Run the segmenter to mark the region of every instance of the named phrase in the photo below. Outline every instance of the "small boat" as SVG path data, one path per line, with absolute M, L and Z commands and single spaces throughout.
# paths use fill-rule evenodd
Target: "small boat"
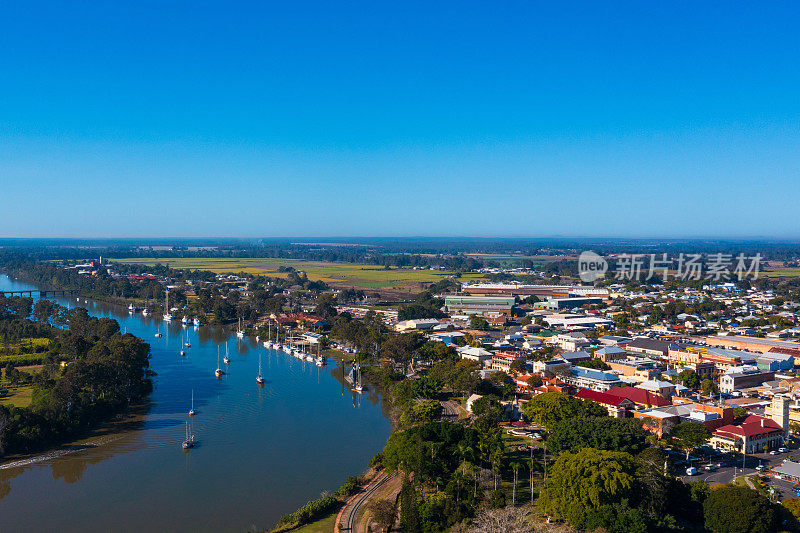
M 264 383 L 264 379 L 262 375 L 261 364 L 261 354 L 259 351 L 259 355 L 258 374 L 256 380 L 259 385 L 263 385 Z
M 193 320 L 194 327 L 195 326 L 200 326 L 201 324 L 200 319 L 196 317 Z
M 193 406 L 193 389 L 192 392 L 191 407 L 188 413 L 189 416 L 191 417 L 195 416 L 196 413 Z
M 185 350 L 180 350 L 180 354 L 181 356 L 185 356 L 186 354 Z
M 194 434 L 190 435 L 189 432 L 189 425 L 187 421 L 186 424 L 186 437 L 182 444 L 182 448 L 184 449 L 188 449 L 193 447 L 194 445 Z
M 230 363 L 230 359 L 228 351 L 228 346 L 226 342 L 226 353 L 223 359 L 224 364 L 229 365 Z
M 188 324 L 189 322 L 189 318 L 187 316 L 183 316 L 181 319 L 181 323 L 184 324 Z
M 128 309 L 129 313 L 134 313 L 138 310 L 137 309 L 132 303 L 130 305 L 129 303 Z
M 218 345 L 218 363 L 217 368 L 215 371 L 215 375 L 219 380 L 224 374 L 224 373 L 220 367 L 219 360 L 220 356 L 219 347 Z
M 149 315 L 149 310 L 146 308 L 145 307 L 142 311 L 142 315 L 145 316 Z
M 241 318 L 239 318 L 239 323 L 238 328 L 236 334 L 238 338 L 243 338 L 245 333 L 242 329 L 241 324 Z
M 162 333 L 159 331 L 157 331 L 154 336 L 157 338 L 161 338 L 162 337 Z

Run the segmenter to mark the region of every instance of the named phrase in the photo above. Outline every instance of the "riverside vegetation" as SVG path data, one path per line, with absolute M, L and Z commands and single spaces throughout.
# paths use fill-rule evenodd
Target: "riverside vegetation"
M 34 307 L 32 298 L 0 297 L 0 331 L 5 337 L 34 338 L 45 341 L 35 344 L 48 348 L 41 356 L 41 367 L 23 373 L 15 369 L 15 360 L 7 360 L 3 376 L 9 385 L 26 384 L 32 388 L 30 405 L 24 408 L 0 406 L 0 455 L 38 451 L 76 437 L 134 403 L 142 401 L 153 388 L 149 368 L 150 346 L 141 339 L 131 334 L 121 334 L 117 320 L 91 317 L 84 308 L 68 309 L 47 300 L 38 300 Z

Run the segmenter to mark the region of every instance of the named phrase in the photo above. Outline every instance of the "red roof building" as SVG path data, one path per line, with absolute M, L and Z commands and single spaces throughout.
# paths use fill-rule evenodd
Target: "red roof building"
M 595 402 L 606 408 L 610 416 L 617 418 L 624 418 L 629 410 L 631 410 L 635 407 L 633 402 L 625 397 L 617 396 L 604 392 L 595 391 L 583 388 L 578 390 L 574 397 Z
M 608 394 L 628 399 L 639 407 L 644 408 L 662 407 L 672 404 L 669 400 L 659 395 L 649 391 L 635 387 L 625 386 L 623 387 L 615 387 L 607 391 Z
M 783 428 L 776 422 L 771 419 L 750 414 L 740 425 L 724 425 L 714 431 L 710 443 L 714 448 L 741 452 L 743 448 L 749 453 L 761 453 L 766 449 L 774 449 L 782 444 L 785 436 Z

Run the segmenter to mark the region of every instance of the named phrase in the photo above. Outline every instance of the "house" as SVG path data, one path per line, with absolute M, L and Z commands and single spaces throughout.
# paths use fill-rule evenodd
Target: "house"
M 536 395 L 548 392 L 557 392 L 569 394 L 573 394 L 575 390 L 575 387 L 567 383 L 556 377 L 549 379 L 545 379 L 543 385 L 532 390 L 532 394 Z
M 578 332 L 570 332 L 557 335 L 556 340 L 557 344 L 562 350 L 574 352 L 584 348 L 591 346 L 591 342 L 586 338 L 585 334 Z
M 676 386 L 670 382 L 657 380 L 649 380 L 637 385 L 637 387 L 659 395 L 666 398 L 673 396 L 676 392 Z
M 616 359 L 625 358 L 628 354 L 625 350 L 615 345 L 610 346 L 606 346 L 595 351 L 594 355 L 604 362 L 608 362 Z
M 462 359 L 466 359 L 478 362 L 482 365 L 492 360 L 492 353 L 482 348 L 467 346 L 456 348 L 458 353 Z
M 533 368 L 534 372 L 541 374 L 544 376 L 551 377 L 567 373 L 571 367 L 570 363 L 560 358 L 543 361 L 535 361 L 533 364 Z
M 608 412 L 610 417 L 618 418 L 622 418 L 626 417 L 627 413 L 634 408 L 634 404 L 626 398 L 617 396 L 602 392 L 581 388 L 574 396 L 581 399 L 593 401 L 603 406 Z

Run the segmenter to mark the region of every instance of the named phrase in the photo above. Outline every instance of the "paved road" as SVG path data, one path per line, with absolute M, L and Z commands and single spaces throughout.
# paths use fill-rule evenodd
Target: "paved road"
M 359 512 L 365 503 L 367 503 L 372 495 L 383 486 L 383 485 L 390 477 L 385 472 L 381 472 L 364 491 L 350 501 L 347 505 L 343 512 L 341 522 L 344 526 L 340 531 L 349 531 L 352 533 L 359 533 L 357 520 Z

